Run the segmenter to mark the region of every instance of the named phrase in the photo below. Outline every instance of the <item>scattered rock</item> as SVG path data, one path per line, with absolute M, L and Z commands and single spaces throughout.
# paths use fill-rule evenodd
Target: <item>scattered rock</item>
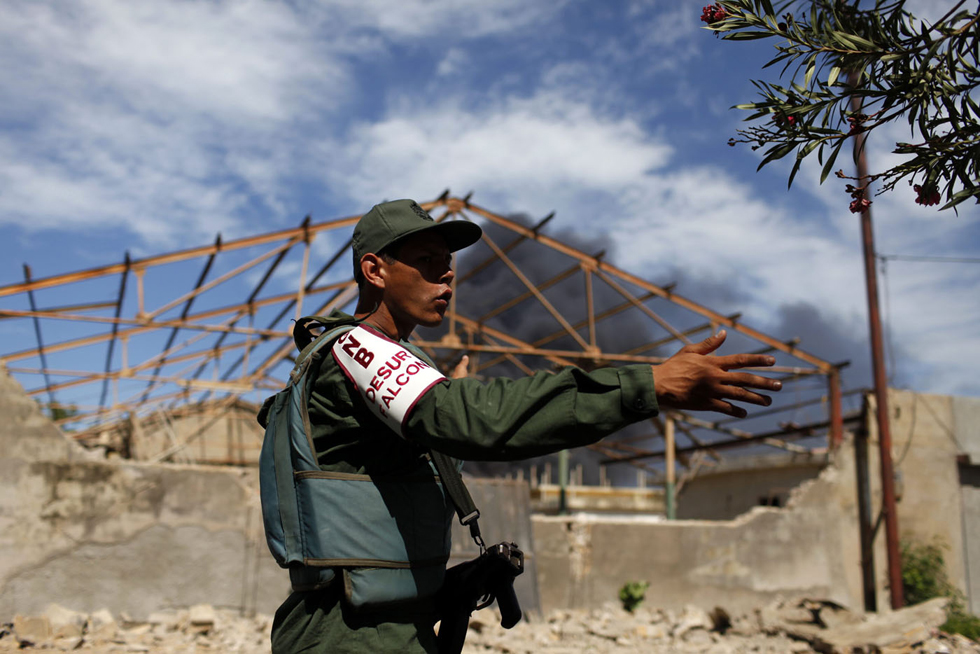
M 214 609 L 211 605 L 205 604 L 201 604 L 190 607 L 188 614 L 188 623 L 191 632 L 199 634 L 207 634 L 214 628 L 216 615 Z
M 674 638 L 680 639 L 693 630 L 712 630 L 714 627 L 714 622 L 707 612 L 697 606 L 691 605 L 686 605 L 680 617 L 679 621 L 673 631 Z
M 794 600 L 778 599 L 758 610 L 759 628 L 769 634 L 784 633 L 794 634 L 799 631 L 799 635 L 803 636 L 821 628 L 814 620 L 812 612 L 805 605 L 808 600 Z
M 170 610 L 165 611 L 157 611 L 149 614 L 145 622 L 152 625 L 164 624 L 163 625 L 176 629 L 176 627 L 179 622 L 179 617 L 176 611 Z
M 590 611 L 569 610 L 553 613 L 545 619 L 523 621 L 509 631 L 500 627 L 497 611 L 487 610 L 473 614 L 463 654 L 683 654 L 838 654 L 980 654 L 980 644 L 961 637 L 944 634 L 936 629 L 944 618 L 942 600 L 879 615 L 858 616 L 835 604 L 822 600 L 781 600 L 743 616 L 716 607 L 710 614 L 692 605 L 678 613 L 650 608 L 630 614 L 615 606 Z M 143 621 L 116 622 L 106 609 L 88 617 L 89 633 L 73 638 L 53 637 L 57 623 L 76 624 L 79 616 L 50 607 L 41 618 L 18 616 L 17 624 L 8 626 L 13 637 L 5 637 L 0 625 L 0 653 L 33 646 L 51 651 L 75 651 L 93 654 L 114 652 L 250 654 L 268 654 L 271 617 L 262 615 L 248 616 L 202 604 L 189 609 L 157 612 Z M 725 615 L 732 626 L 724 629 Z M 20 632 L 34 640 L 20 639 Z M 101 641 L 88 634 L 102 634 Z M 765 629 L 760 625 L 765 614 Z M 811 634 L 802 640 L 800 633 Z
M 889 613 L 869 614 L 863 621 L 827 630 L 812 641 L 815 645 L 827 647 L 836 652 L 869 651 L 883 650 L 888 647 L 902 651 L 911 651 L 913 647 L 928 640 L 932 634 L 946 619 L 945 607 L 948 603 L 948 598 L 936 598 L 917 605 L 903 608 Z
M 704 648 L 710 646 L 714 641 L 710 633 L 704 629 L 698 628 L 697 628 L 686 631 L 682 637 L 683 641 L 687 644 Z
M 16 615 L 13 621 L 13 630 L 16 637 L 21 643 L 23 648 L 25 642 L 31 646 L 46 642 L 52 637 L 52 630 L 50 622 L 48 618 L 43 616 L 39 617 Z
M 91 614 L 88 619 L 86 633 L 89 639 L 98 642 L 103 642 L 110 641 L 116 638 L 119 630 L 118 626 L 111 612 L 107 609 L 103 608 Z
M 86 614 L 68 609 L 55 604 L 50 604 L 45 611 L 43 615 L 49 621 L 53 638 L 80 638 L 84 633 L 87 620 Z
M 951 654 L 951 650 L 948 645 L 937 638 L 931 638 L 926 641 L 920 646 L 919 651 L 925 654 Z
M 54 648 L 63 651 L 70 651 L 80 649 L 85 642 L 84 637 L 72 637 L 70 638 L 58 638 L 53 641 Z
M 856 624 L 862 622 L 862 617 L 833 602 L 825 601 L 811 602 L 809 608 L 814 614 L 816 622 L 825 628 L 830 629 L 835 629 L 850 625 Z
M 724 633 L 731 636 L 751 636 L 760 632 L 761 628 L 759 616 L 753 612 L 753 614 L 730 616 L 731 626 Z
M 147 623 L 134 623 L 133 621 L 129 621 L 129 625 L 126 629 L 126 633 L 127 637 L 132 636 L 142 636 L 150 633 L 153 631 L 154 625 Z

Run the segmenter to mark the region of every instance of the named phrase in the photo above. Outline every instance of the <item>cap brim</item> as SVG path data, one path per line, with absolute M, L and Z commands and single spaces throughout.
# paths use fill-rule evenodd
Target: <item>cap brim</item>
M 421 233 L 429 232 L 438 234 L 444 238 L 450 251 L 454 252 L 470 246 L 481 238 L 483 231 L 479 225 L 466 220 L 443 221 L 411 232 L 399 238 L 396 242 L 401 241 L 410 236 Z

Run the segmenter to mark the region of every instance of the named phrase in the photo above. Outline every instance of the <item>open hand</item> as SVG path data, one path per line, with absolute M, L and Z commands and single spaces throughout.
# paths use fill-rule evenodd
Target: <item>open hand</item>
M 751 373 L 730 371 L 737 368 L 772 366 L 775 362 L 774 357 L 760 354 L 738 354 L 722 356 L 708 356 L 720 347 L 727 335 L 723 330 L 701 342 L 685 346 L 662 364 L 653 366 L 655 387 L 658 403 L 665 408 L 714 411 L 741 418 L 748 414 L 742 407 L 731 404 L 731 400 L 764 406 L 771 405 L 771 398 L 749 389 L 759 389 L 769 391 L 779 391 L 782 385 L 780 381 Z

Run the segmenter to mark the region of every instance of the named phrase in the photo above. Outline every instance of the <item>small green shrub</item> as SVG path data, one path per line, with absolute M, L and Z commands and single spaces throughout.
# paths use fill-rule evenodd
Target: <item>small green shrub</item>
M 901 545 L 901 567 L 904 597 L 906 605 L 913 605 L 937 597 L 953 597 L 957 590 L 948 579 L 945 568 L 944 552 L 945 546 L 938 542 L 923 544 L 904 540 Z
M 632 581 L 627 583 L 619 590 L 619 598 L 625 610 L 632 613 L 645 599 L 645 590 L 649 587 L 649 583 L 644 581 Z
M 901 546 L 901 567 L 904 597 L 907 605 L 913 605 L 937 597 L 949 597 L 950 601 L 946 608 L 947 620 L 939 629 L 948 633 L 957 633 L 974 640 L 980 640 L 980 618 L 969 613 L 966 609 L 963 593 L 950 582 L 946 572 L 944 554 L 945 545 L 939 542 L 924 544 L 904 540 Z
M 957 633 L 976 641 L 980 639 L 980 618 L 966 612 L 961 608 L 955 611 L 950 608 L 947 609 L 947 620 L 939 629 L 948 633 Z

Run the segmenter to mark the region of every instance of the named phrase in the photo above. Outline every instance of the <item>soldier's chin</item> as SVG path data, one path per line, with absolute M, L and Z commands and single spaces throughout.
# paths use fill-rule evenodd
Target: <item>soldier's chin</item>
M 425 317 L 419 321 L 419 325 L 426 327 L 438 327 L 443 322 L 444 318 L 444 314 L 440 312 Z

